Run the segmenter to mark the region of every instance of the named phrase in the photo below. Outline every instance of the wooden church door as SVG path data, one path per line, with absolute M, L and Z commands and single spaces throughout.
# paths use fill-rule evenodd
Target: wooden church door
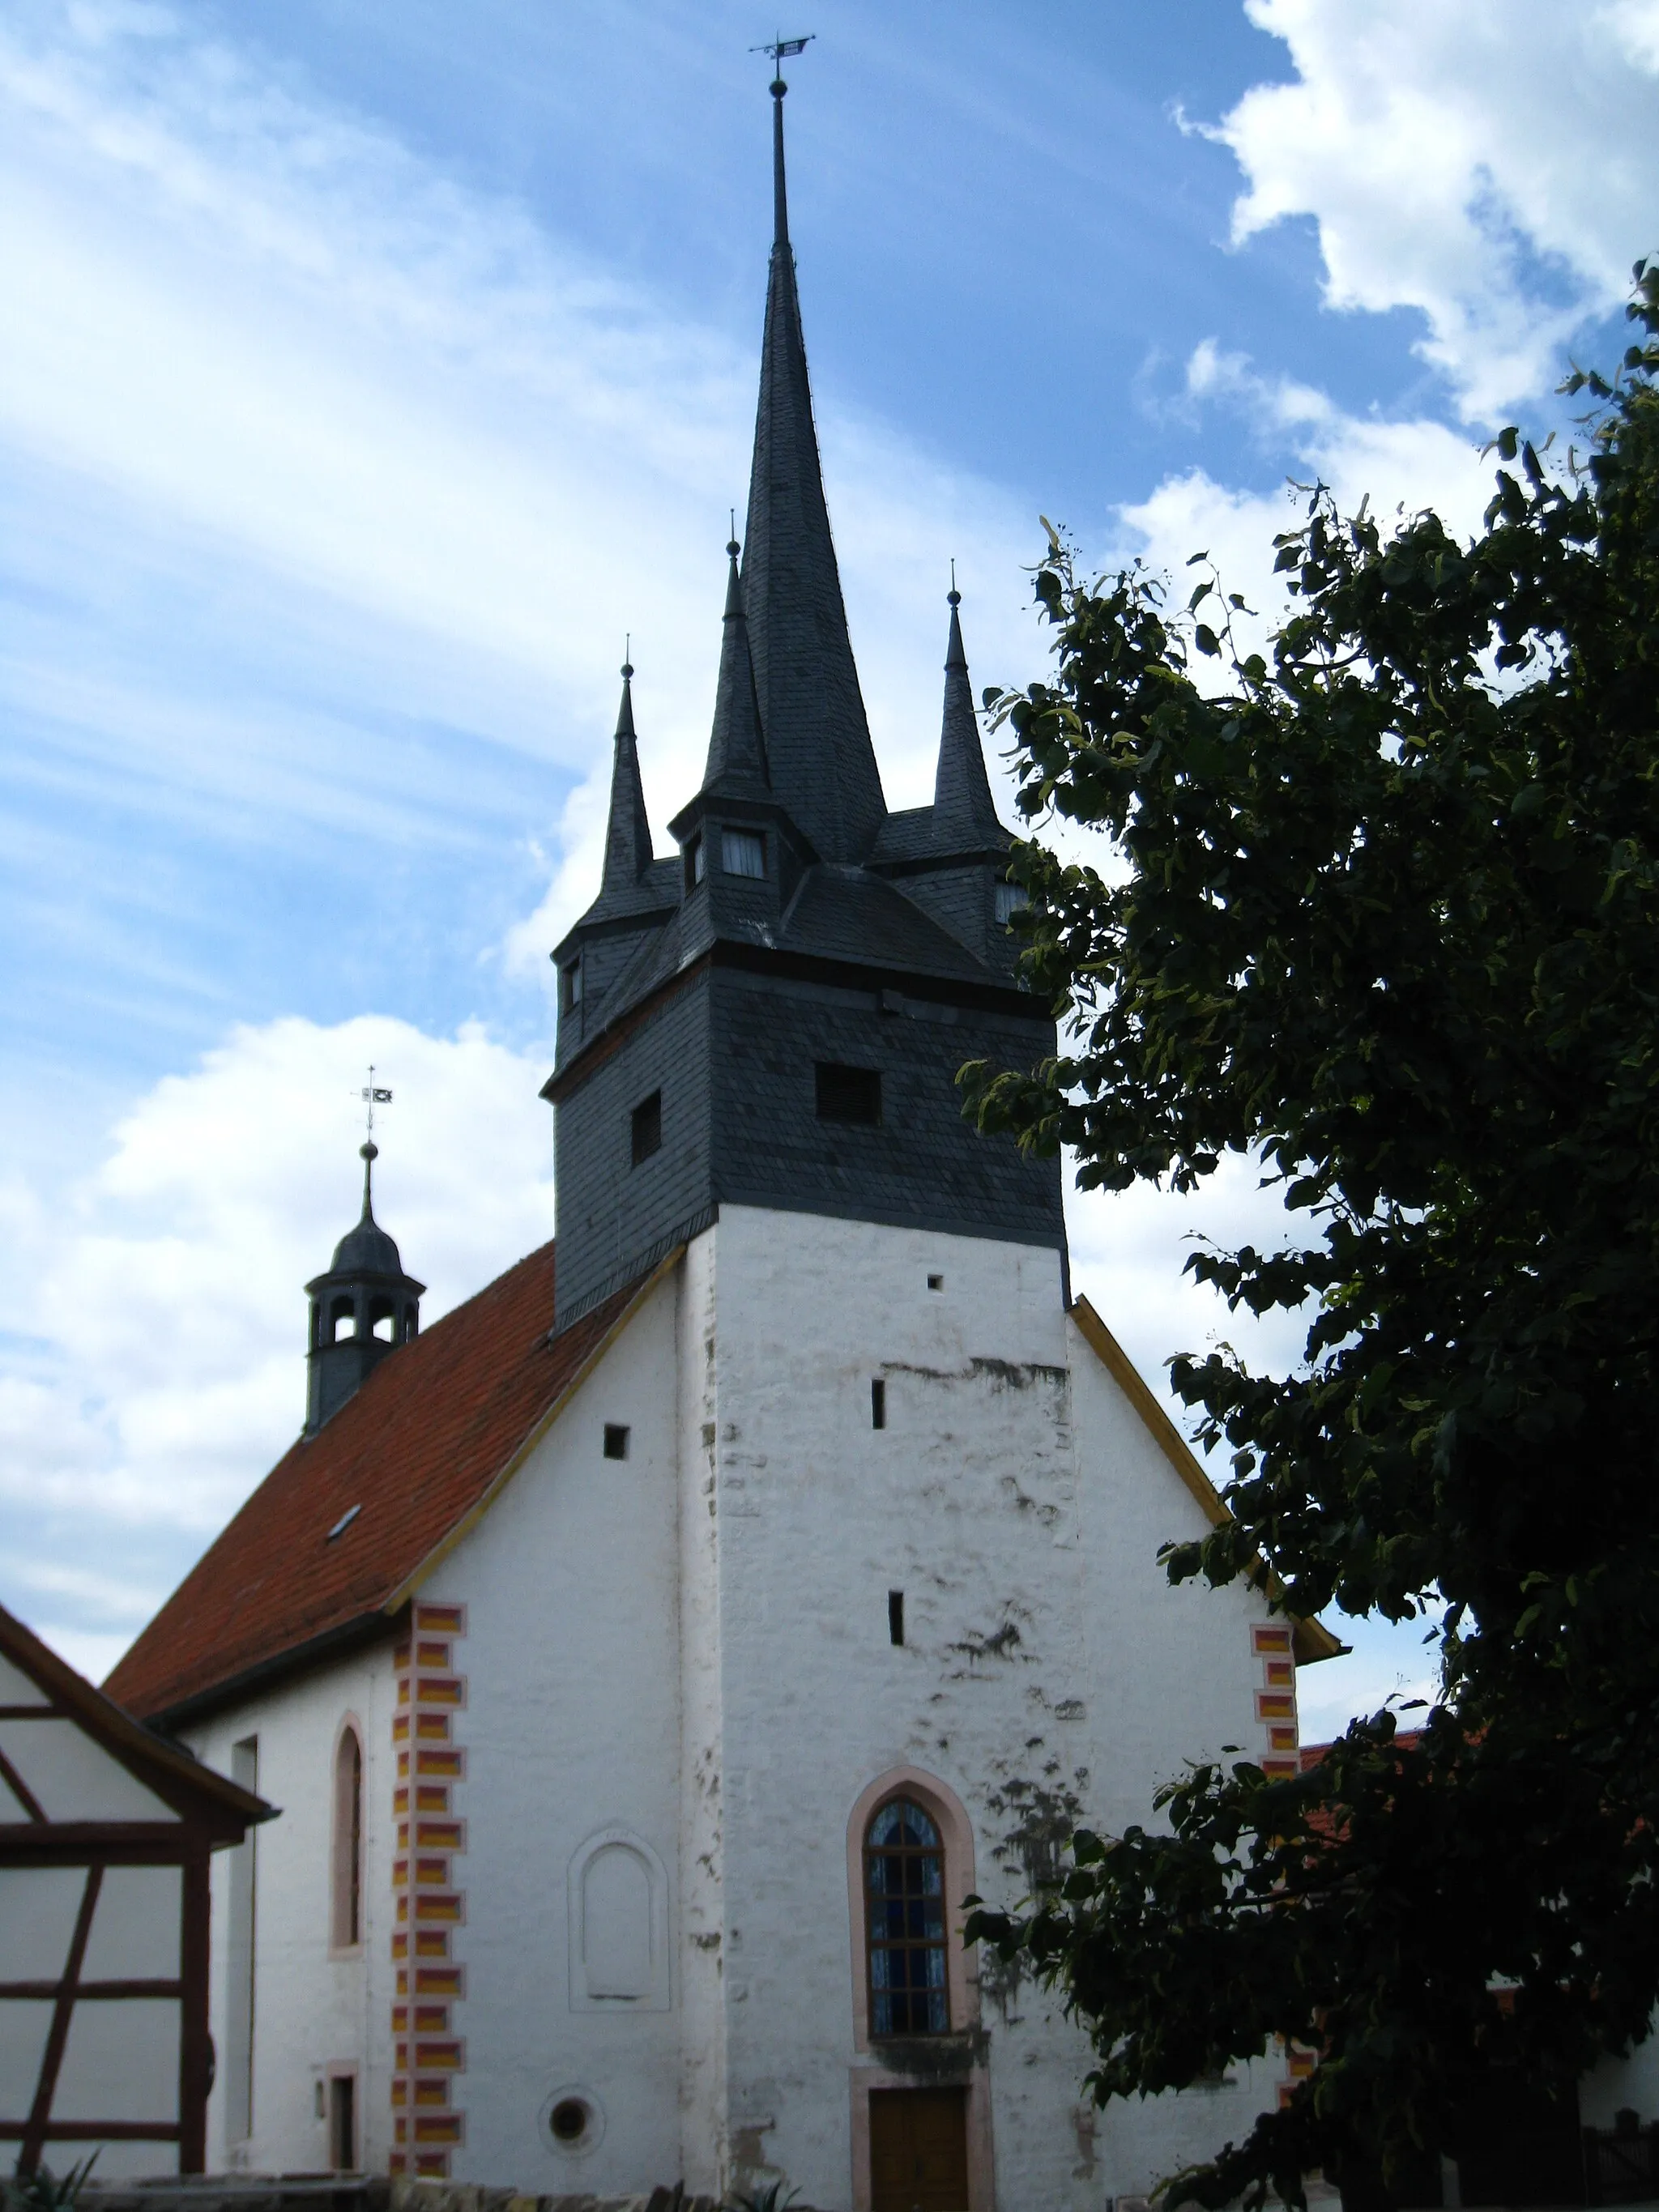
M 872 2091 L 870 2099 L 871 2212 L 968 2212 L 967 2093 L 963 2088 Z

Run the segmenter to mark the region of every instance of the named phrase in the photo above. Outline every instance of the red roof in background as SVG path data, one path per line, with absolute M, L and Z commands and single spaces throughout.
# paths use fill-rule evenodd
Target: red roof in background
M 641 1285 L 630 1284 L 550 1342 L 554 1303 L 554 1245 L 550 1242 L 377 1365 L 362 1386 L 314 1436 L 300 1437 L 260 1485 L 119 1662 L 103 1686 L 108 1695 L 143 1717 L 163 1715 L 323 1638 L 381 1615 L 417 1568 L 463 1519 L 603 1343 Z M 331 1543 L 328 1533 L 353 1506 L 361 1510 Z
M 1305 1772 L 1322 1764 L 1333 1747 L 1331 1742 L 1303 1746 L 1299 1752 L 1300 1770 Z M 1401 1748 L 1413 1748 L 1421 1740 L 1421 1730 L 1397 1730 L 1395 1743 Z

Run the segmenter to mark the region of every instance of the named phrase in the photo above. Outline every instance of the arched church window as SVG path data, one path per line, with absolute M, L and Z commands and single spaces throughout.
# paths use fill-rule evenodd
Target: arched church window
M 938 1826 L 921 1805 L 899 1796 L 878 1808 L 866 1829 L 864 1849 L 871 2033 L 877 2037 L 945 2033 L 950 2026 L 947 1986 L 944 1852 Z
M 363 1767 L 361 1739 L 355 1725 L 349 1723 L 342 1730 L 336 1750 L 333 1820 L 331 1944 L 336 1949 L 354 1948 L 362 1942 Z

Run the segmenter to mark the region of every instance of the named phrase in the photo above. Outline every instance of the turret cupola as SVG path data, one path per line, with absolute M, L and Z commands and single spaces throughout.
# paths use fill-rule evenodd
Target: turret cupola
M 306 1432 L 315 1433 L 355 1392 L 381 1358 L 418 1334 L 418 1303 L 426 1285 L 404 1273 L 396 1241 L 374 1219 L 371 1171 L 379 1150 L 371 1138 L 360 1148 L 365 1170 L 361 1219 L 337 1244 L 329 1269 L 306 1285 L 310 1303 Z

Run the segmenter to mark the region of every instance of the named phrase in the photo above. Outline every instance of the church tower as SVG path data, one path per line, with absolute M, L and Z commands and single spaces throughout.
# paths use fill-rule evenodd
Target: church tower
M 626 668 L 600 895 L 555 951 L 560 981 L 556 1067 L 543 1094 L 556 1105 L 557 1328 L 562 1330 L 733 1205 L 988 1237 L 1064 1251 L 1059 1162 L 1025 1160 L 1010 1140 L 981 1139 L 963 1119 L 956 1073 L 970 1058 L 1029 1066 L 1055 1047 L 1049 1014 L 1016 980 L 1006 866 L 1012 840 L 994 813 L 952 585 L 934 803 L 896 813 L 886 809 L 849 638 L 819 463 L 787 216 L 781 79 L 773 88 L 775 216 L 745 540 L 729 544 L 716 700 L 702 786 L 668 825 L 677 853 L 658 860 L 644 811 Z
M 781 80 L 772 85 L 774 226 L 749 505 L 724 567 L 715 703 L 702 783 L 654 840 L 643 799 L 631 665 L 623 665 L 599 895 L 557 947 L 556 1236 L 419 1333 L 420 1285 L 374 1217 L 369 1139 L 361 1218 L 312 1284 L 307 1425 L 117 1669 L 113 1694 L 289 1810 L 216 1872 L 211 2163 L 256 2173 L 356 2166 L 591 2203 L 684 2185 L 705 2200 L 799 2197 L 826 2212 L 1101 2212 L 1243 2131 L 1288 2088 L 1277 2057 L 1145 2104 L 1079 2102 L 1091 2054 L 1062 2006 L 963 1943 L 964 1899 L 1012 1905 L 1049 1875 L 1073 1826 L 1127 1833 L 1184 1761 L 1243 1750 L 1274 1776 L 1297 1771 L 1294 1668 L 1324 1633 L 1274 1613 L 1271 1589 L 1170 1587 L 1158 1547 L 1196 1540 L 1226 1511 L 1158 1402 L 1067 1274 L 1060 1169 L 963 1121 L 957 1072 L 971 1058 L 1028 1067 L 1056 1048 L 1049 1006 L 1022 986 L 1010 927 L 1009 837 L 993 804 L 953 578 L 939 624 L 944 684 L 932 802 L 890 811 L 869 737 L 819 468 L 786 203 Z
M 395 1240 L 374 1219 L 371 1170 L 380 1151 L 371 1137 L 359 1150 L 364 1164 L 362 1210 L 358 1222 L 337 1243 L 329 1269 L 305 1285 L 310 1303 L 306 1434 L 314 1434 L 356 1392 L 381 1359 L 418 1334 L 419 1301 L 426 1287 L 404 1272 Z

